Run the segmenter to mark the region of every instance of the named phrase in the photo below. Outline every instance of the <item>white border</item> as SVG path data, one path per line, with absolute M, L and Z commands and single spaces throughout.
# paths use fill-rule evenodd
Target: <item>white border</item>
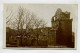
M 80 27 L 80 21 L 79 20 L 80 20 L 79 16 L 80 17 L 79 13 L 80 14 L 79 12 L 80 12 L 80 10 L 78 10 L 78 34 L 77 34 L 77 50 L 28 50 L 26 51 L 26 50 L 10 50 L 10 49 L 4 49 L 2 48 L 2 37 L 3 37 L 3 5 L 4 3 L 50 3 L 51 4 L 53 3 L 53 4 L 79 4 L 80 3 L 80 1 L 77 0 L 16 0 L 14 1 L 14 0 L 0 0 L 0 49 L 1 50 L 0 53 L 18 53 L 19 52 L 19 53 L 23 53 L 24 52 L 24 53 L 27 52 L 27 53 L 42 53 L 43 52 L 43 53 L 79 53 L 80 52 L 80 49 L 79 49 L 80 48 L 79 44 L 80 45 L 80 41 L 79 40 L 80 40 L 80 38 L 79 38 L 80 36 L 79 35 L 80 28 L 79 28 Z M 79 7 L 80 5 L 78 6 L 78 9 L 80 9 L 80 7 Z

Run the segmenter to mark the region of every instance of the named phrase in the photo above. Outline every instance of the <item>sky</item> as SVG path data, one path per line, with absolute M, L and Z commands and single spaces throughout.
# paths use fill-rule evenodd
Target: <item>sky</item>
M 75 32 L 76 32 L 77 24 L 77 16 L 78 18 L 77 9 L 77 5 L 75 4 L 4 4 L 4 17 L 6 17 L 10 12 L 10 10 L 16 10 L 19 6 L 23 6 L 21 7 L 28 9 L 37 15 L 39 19 L 43 19 L 47 24 L 48 27 L 51 27 L 51 21 L 52 15 L 53 17 L 55 13 L 58 8 L 61 8 L 63 12 L 67 11 L 70 12 L 70 18 L 73 19 L 72 24 L 72 31 Z M 7 14 L 6 12 L 7 9 Z M 16 14 L 16 13 L 15 12 L 15 14 Z

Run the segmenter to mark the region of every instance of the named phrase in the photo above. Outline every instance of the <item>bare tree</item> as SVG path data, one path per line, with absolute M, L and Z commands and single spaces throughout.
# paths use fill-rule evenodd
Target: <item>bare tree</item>
M 10 23 L 10 25 L 14 28 L 12 29 L 16 29 L 17 30 L 16 34 L 17 33 L 16 35 L 21 37 L 21 43 L 22 45 L 23 36 L 28 34 L 30 32 L 30 28 L 31 29 L 37 28 L 37 34 L 36 32 L 37 38 L 38 39 L 39 32 L 38 28 L 40 28 L 41 26 L 41 28 L 46 26 L 45 22 L 41 19 L 37 19 L 39 18 L 32 12 L 22 7 L 19 7 L 17 12 L 15 13 L 18 14 L 14 16 L 14 19 L 10 18 L 6 23 L 9 23 L 7 22 L 12 21 Z M 8 17 L 5 18 L 7 19 L 10 15 L 11 17 L 11 15 L 12 11 Z M 11 20 L 11 19 L 12 19 L 13 20 Z M 25 30 L 24 31 L 24 29 L 25 29 Z

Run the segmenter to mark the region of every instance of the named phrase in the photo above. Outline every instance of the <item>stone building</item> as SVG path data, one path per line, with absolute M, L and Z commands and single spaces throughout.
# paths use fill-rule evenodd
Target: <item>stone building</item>
M 70 12 L 65 11 L 67 12 L 62 12 L 62 11 L 59 7 L 59 10 L 58 8 L 55 14 L 52 18 L 52 22 L 51 20 L 52 24 L 52 30 L 54 34 L 52 35 L 56 38 L 54 39 L 53 37 L 53 40 L 56 40 L 53 42 L 57 45 L 65 45 L 69 47 L 71 47 L 72 43 L 72 19 L 70 19 Z

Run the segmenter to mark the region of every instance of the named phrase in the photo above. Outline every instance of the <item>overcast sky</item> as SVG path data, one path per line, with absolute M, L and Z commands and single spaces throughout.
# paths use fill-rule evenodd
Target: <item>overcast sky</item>
M 72 18 L 73 19 L 72 24 L 72 31 L 74 31 L 74 33 L 77 27 L 77 5 L 73 4 L 65 4 L 67 5 L 61 4 L 5 4 L 4 7 L 4 14 L 5 12 L 4 17 L 6 17 L 8 15 L 10 10 L 15 10 L 20 6 L 21 6 L 28 9 L 37 15 L 39 19 L 43 19 L 46 23 L 47 21 L 47 26 L 50 27 L 51 27 L 51 21 L 52 15 L 53 17 L 55 13 L 58 8 L 61 8 L 63 12 L 66 11 L 70 12 L 71 13 L 70 18 Z M 7 8 L 7 12 L 6 14 L 6 10 Z

